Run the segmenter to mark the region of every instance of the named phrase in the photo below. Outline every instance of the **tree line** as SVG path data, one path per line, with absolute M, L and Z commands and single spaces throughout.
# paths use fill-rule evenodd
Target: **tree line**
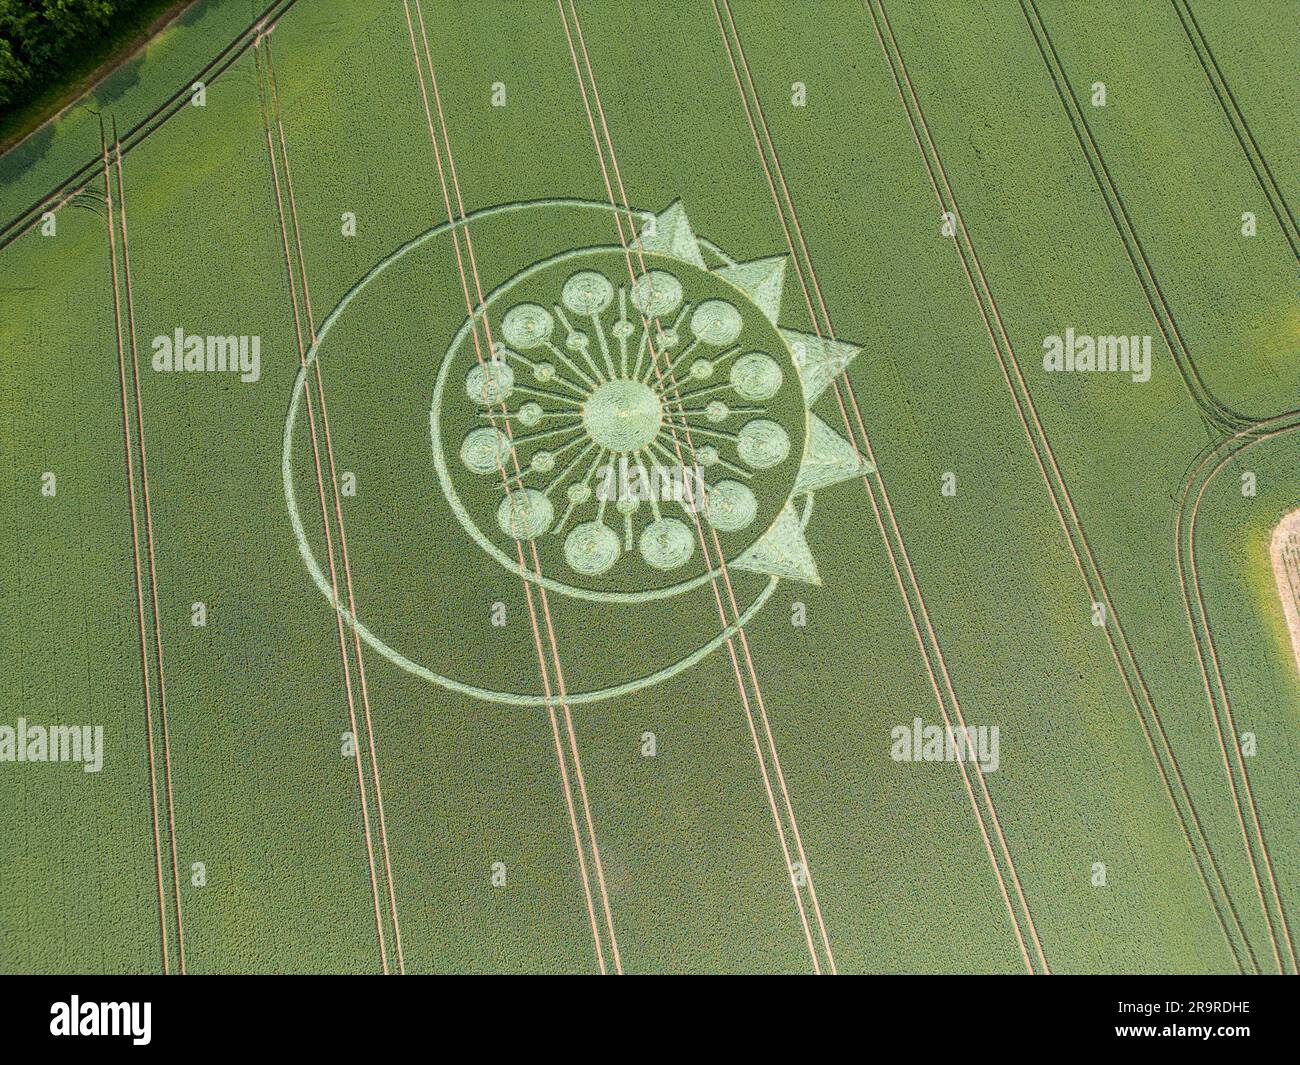
M 90 48 L 94 48 L 115 23 L 141 5 L 145 0 L 0 0 L 0 110 L 6 110 L 27 102 L 71 70 Z

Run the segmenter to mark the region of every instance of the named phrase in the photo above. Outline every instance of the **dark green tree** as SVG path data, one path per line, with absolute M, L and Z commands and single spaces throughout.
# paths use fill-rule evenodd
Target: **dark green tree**
M 139 0 L 0 0 L 0 107 L 7 108 L 25 102 L 49 86 L 70 69 L 84 53 L 98 44 L 115 19 L 138 5 Z

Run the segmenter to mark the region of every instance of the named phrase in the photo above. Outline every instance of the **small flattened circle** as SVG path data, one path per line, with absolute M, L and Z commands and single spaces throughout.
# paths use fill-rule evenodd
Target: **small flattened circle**
M 715 424 L 723 422 L 729 416 L 730 412 L 729 408 L 726 403 L 720 400 L 713 400 L 708 403 L 705 410 L 706 416 L 710 422 Z
M 485 474 L 496 472 L 509 455 L 510 444 L 506 436 L 495 428 L 484 427 L 473 430 L 465 437 L 460 450 L 460 456 L 463 463 L 472 473 Z
M 547 473 L 553 470 L 556 462 L 555 456 L 551 451 L 542 450 L 535 453 L 532 457 L 530 463 L 531 470 L 541 473 Z
M 539 536 L 549 528 L 553 517 L 553 508 L 548 498 L 539 490 L 528 488 L 519 488 L 511 492 L 499 505 L 497 513 L 498 526 L 505 535 L 513 539 L 530 540 Z
M 778 363 L 767 354 L 760 352 L 751 352 L 744 355 L 733 364 L 730 374 L 731 385 L 739 395 L 746 400 L 755 401 L 770 399 L 779 391 L 783 382 L 783 373 Z
M 735 532 L 748 526 L 754 519 L 757 512 L 757 500 L 751 489 L 741 482 L 734 480 L 722 480 L 708 489 L 704 510 L 707 518 L 712 526 L 722 532 Z
M 717 448 L 712 445 L 705 445 L 698 448 L 695 453 L 696 459 L 701 466 L 707 467 L 716 464 L 719 459 L 719 454 Z
M 652 269 L 636 278 L 631 288 L 631 299 L 634 306 L 643 314 L 651 318 L 662 316 L 670 313 L 678 307 L 682 299 L 682 285 L 675 276 L 663 270 Z
M 689 371 L 692 378 L 698 380 L 705 380 L 713 374 L 714 368 L 712 361 L 705 358 L 695 360 L 691 365 Z
M 741 459 L 754 469 L 766 469 L 778 465 L 787 457 L 790 447 L 789 435 L 777 422 L 764 419 L 754 419 L 741 428 L 736 446 Z
M 733 305 L 723 300 L 711 299 L 702 302 L 691 315 L 690 327 L 695 336 L 703 342 L 715 345 L 723 345 L 731 343 L 739 336 L 743 326 L 742 315 Z
M 514 386 L 514 373 L 509 364 L 504 362 L 488 361 L 472 366 L 467 375 L 465 389 L 467 394 L 472 401 L 483 406 L 492 406 L 503 402 L 512 393 Z
M 521 425 L 528 429 L 539 425 L 544 415 L 543 408 L 536 402 L 530 401 L 523 404 L 517 412 L 517 417 Z
M 561 297 L 564 304 L 568 309 L 576 314 L 587 316 L 603 312 L 611 303 L 614 293 L 614 286 L 603 274 L 592 270 L 584 270 L 573 274 L 564 284 Z
M 678 568 L 687 562 L 693 553 L 694 539 L 690 529 L 680 520 L 673 518 L 660 518 L 647 525 L 640 535 L 639 548 L 645 562 L 657 570 L 668 571 Z
M 576 482 L 568 487 L 566 491 L 566 496 L 570 503 L 577 505 L 584 503 L 591 498 L 592 491 L 589 485 L 585 482 Z
M 602 523 L 593 521 L 577 525 L 566 537 L 564 545 L 565 558 L 571 568 L 585 576 L 594 576 L 607 572 L 615 563 L 622 552 L 618 534 Z
M 522 303 L 511 308 L 502 319 L 501 332 L 506 342 L 520 351 L 525 351 L 537 347 L 549 338 L 554 328 L 554 321 L 549 311 L 536 303 Z

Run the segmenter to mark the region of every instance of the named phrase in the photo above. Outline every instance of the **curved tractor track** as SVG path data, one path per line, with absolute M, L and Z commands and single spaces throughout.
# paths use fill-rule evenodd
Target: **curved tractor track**
M 1256 445 L 1300 429 L 1300 411 L 1292 411 L 1255 425 L 1204 449 L 1184 482 L 1178 502 L 1175 526 L 1176 555 L 1179 583 L 1228 784 L 1251 869 L 1253 883 L 1268 927 L 1273 958 L 1279 972 L 1297 973 L 1296 954 L 1282 898 L 1274 875 L 1272 858 L 1263 833 L 1258 807 L 1238 742 L 1239 734 L 1200 582 L 1196 554 L 1196 522 L 1204 496 L 1215 476 L 1230 462 Z
M 1241 411 L 1220 399 L 1208 386 L 1189 348 L 1153 268 L 1150 259 L 1098 144 L 1035 0 L 1019 0 L 1022 11 L 1077 140 L 1150 307 L 1188 393 L 1212 435 L 1231 435 L 1246 431 L 1276 415 L 1255 415 Z
M 1083 110 L 1035 0 L 1019 0 L 1023 14 L 1137 278 L 1185 386 L 1212 438 L 1191 465 L 1180 490 L 1174 535 L 1179 582 L 1230 791 L 1251 868 L 1252 878 L 1268 929 L 1274 961 L 1280 972 L 1297 972 L 1296 957 L 1249 780 L 1236 740 L 1236 728 L 1195 565 L 1195 524 L 1199 506 L 1211 479 L 1226 463 L 1255 444 L 1300 427 L 1300 407 L 1267 417 L 1245 413 L 1219 399 L 1208 387 L 1187 344 Z M 1297 246 L 1286 223 L 1294 219 L 1279 189 L 1264 180 L 1273 177 L 1189 8 L 1173 4 L 1228 120 L 1274 210 L 1293 252 Z M 1237 751 L 1235 772 L 1228 748 Z M 1265 880 L 1272 905 L 1266 899 Z

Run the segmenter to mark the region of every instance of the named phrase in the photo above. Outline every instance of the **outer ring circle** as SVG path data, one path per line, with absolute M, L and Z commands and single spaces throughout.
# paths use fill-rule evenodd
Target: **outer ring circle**
M 477 699 L 507 705 L 533 707 L 559 703 L 558 698 L 498 691 L 469 684 L 436 672 L 404 656 L 354 617 L 332 590 L 308 542 L 293 487 L 292 434 L 303 395 L 307 372 L 318 356 L 319 348 L 341 315 L 360 292 L 392 264 L 436 236 L 458 229 L 474 219 L 500 213 L 510 213 L 544 207 L 574 207 L 613 211 L 619 210 L 606 203 L 569 198 L 510 203 L 477 210 L 459 221 L 438 224 L 408 240 L 376 264 L 349 289 L 322 322 L 315 339 L 296 375 L 282 438 L 281 475 L 286 504 L 299 552 L 317 589 L 347 623 L 373 650 L 408 672 L 441 687 Z M 569 705 L 592 703 L 632 693 L 654 685 L 694 666 L 747 624 L 774 592 L 780 579 L 772 576 L 753 602 L 737 619 L 692 653 L 662 669 L 607 688 L 569 693 L 566 700 Z M 805 528 L 811 515 L 813 498 L 811 494 L 806 497 L 800 521 Z M 734 261 L 713 244 L 700 237 L 700 243 L 726 261 Z M 644 219 L 654 217 L 653 212 L 629 212 Z

